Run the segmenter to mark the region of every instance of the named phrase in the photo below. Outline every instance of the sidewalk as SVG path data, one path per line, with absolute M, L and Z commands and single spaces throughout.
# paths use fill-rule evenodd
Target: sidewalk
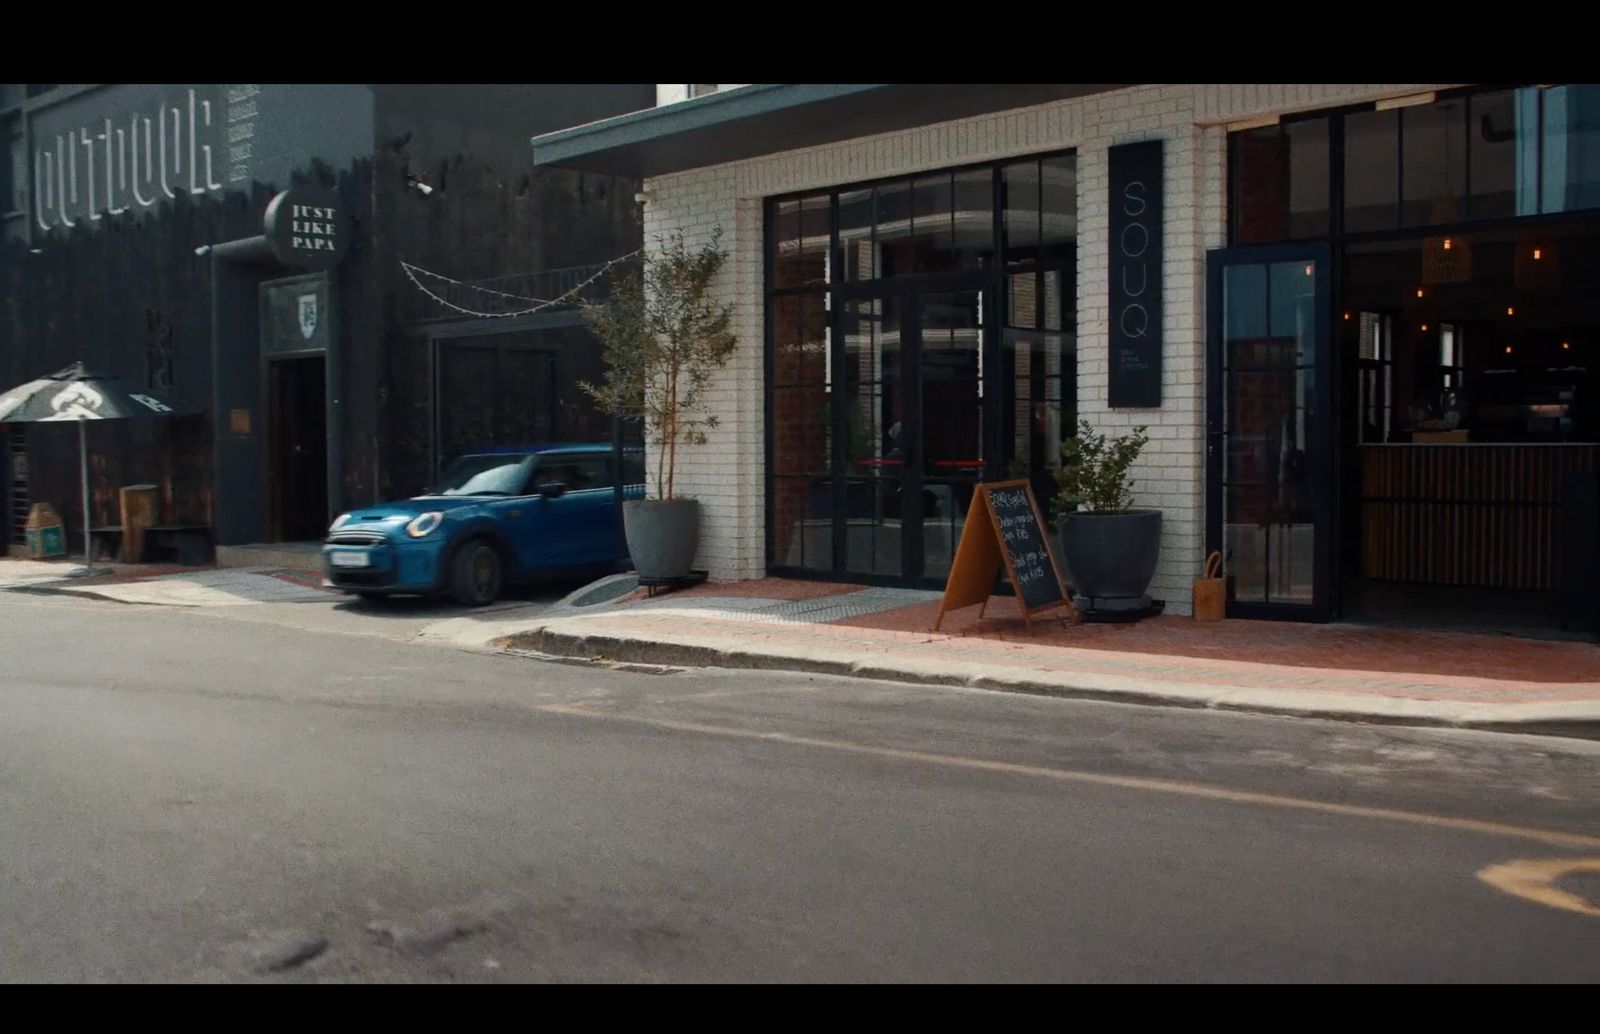
M 150 605 L 199 607 L 324 600 L 330 597 L 317 580 L 301 572 L 272 567 L 219 569 L 150 564 L 99 563 L 90 568 L 67 561 L 0 560 L 0 590 L 63 594 Z
M 931 631 L 939 606 L 939 593 L 771 579 L 704 585 L 654 600 L 635 597 L 595 608 L 560 608 L 497 642 L 500 647 L 552 655 L 655 664 L 798 670 L 1026 693 L 1363 721 L 1539 732 L 1600 738 L 1600 647 L 1588 642 L 1551 642 L 1511 637 L 1356 626 L 1237 621 L 1200 625 L 1185 617 L 1165 616 L 1130 625 L 1070 625 L 1052 617 L 1036 621 L 1037 637 L 1029 637 L 1010 598 L 995 598 L 980 621 L 976 607 L 947 616 L 940 634 Z

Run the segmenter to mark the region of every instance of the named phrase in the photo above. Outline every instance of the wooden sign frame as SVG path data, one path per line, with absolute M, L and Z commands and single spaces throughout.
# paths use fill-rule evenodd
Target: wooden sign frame
M 980 619 L 986 610 L 998 570 L 1002 564 L 1015 591 L 1028 633 L 1033 635 L 1032 617 L 1037 614 L 1064 607 L 1070 620 L 1077 621 L 1080 615 L 1072 599 L 1068 583 L 1063 577 L 1047 528 L 1030 483 L 1026 479 L 978 484 L 968 511 L 967 519 L 952 563 L 945 593 L 933 630 L 938 631 L 944 616 L 950 611 L 981 603 Z M 1029 608 L 1009 550 L 1004 546 L 1004 537 L 990 497 L 991 491 L 1024 489 L 1061 593 L 1061 599 L 1036 608 Z M 980 520 L 980 509 L 988 520 Z

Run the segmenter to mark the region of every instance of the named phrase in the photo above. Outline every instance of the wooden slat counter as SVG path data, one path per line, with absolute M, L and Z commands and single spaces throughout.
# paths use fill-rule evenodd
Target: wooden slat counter
M 1561 587 L 1562 540 L 1561 509 L 1568 474 L 1595 470 L 1600 446 L 1585 444 L 1450 444 L 1362 445 L 1362 570 L 1365 577 L 1423 583 L 1509 589 L 1553 590 Z

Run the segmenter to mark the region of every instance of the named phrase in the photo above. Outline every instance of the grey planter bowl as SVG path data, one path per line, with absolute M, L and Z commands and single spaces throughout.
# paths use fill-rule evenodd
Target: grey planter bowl
M 1152 510 L 1132 510 L 1113 512 L 1076 512 L 1063 519 L 1060 535 L 1063 562 L 1067 565 L 1070 585 L 1075 593 L 1097 599 L 1131 599 L 1143 597 L 1153 577 L 1159 559 L 1162 522 L 1161 512 Z
M 662 579 L 683 577 L 689 573 L 697 551 L 700 510 L 697 500 L 679 499 L 675 500 L 628 500 L 623 503 L 625 534 L 632 561 L 640 579 Z

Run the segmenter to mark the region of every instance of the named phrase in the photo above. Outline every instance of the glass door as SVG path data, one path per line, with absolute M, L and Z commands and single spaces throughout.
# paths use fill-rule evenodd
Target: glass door
M 914 543 L 921 554 L 910 558 L 919 564 L 910 568 L 929 581 L 945 582 L 976 484 L 984 478 L 986 466 L 984 443 L 984 310 L 982 289 L 918 293 L 915 301 L 921 434 L 915 462 L 920 481 L 914 486 L 921 518 Z
M 898 291 L 844 299 L 839 310 L 839 337 L 842 342 L 830 394 L 836 394 L 837 440 L 841 456 L 835 481 L 834 536 L 837 569 L 854 578 L 900 582 L 915 570 L 906 561 L 906 524 L 917 519 L 906 498 L 909 458 L 913 448 L 915 380 L 906 374 L 915 368 L 909 356 L 915 337 L 915 323 L 908 315 L 909 293 Z
M 1330 251 L 1324 243 L 1224 249 L 1208 255 L 1208 328 L 1207 551 L 1222 549 L 1229 616 L 1322 621 L 1331 618 L 1335 603 L 1331 556 L 1336 505 L 1330 336 Z
M 842 300 L 839 315 L 840 350 L 832 380 L 837 386 L 837 441 L 840 454 L 834 488 L 834 554 L 842 575 L 901 583 L 944 582 L 975 486 L 987 470 L 984 436 L 984 290 L 976 287 L 908 287 Z

